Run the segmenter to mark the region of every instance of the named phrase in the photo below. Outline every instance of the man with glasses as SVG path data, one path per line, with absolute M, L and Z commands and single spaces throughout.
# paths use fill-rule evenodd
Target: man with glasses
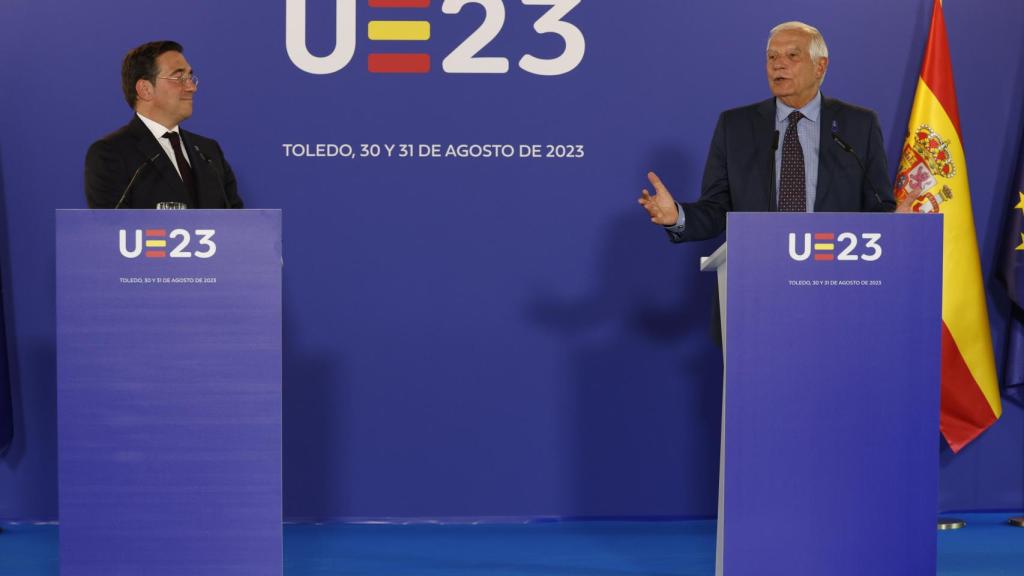
M 652 172 L 647 175 L 655 194 L 643 189 L 639 200 L 653 223 L 664 226 L 672 242 L 710 239 L 724 231 L 728 211 L 865 212 L 894 210 L 895 206 L 878 119 L 873 111 L 823 96 L 819 90 L 829 64 L 828 49 L 820 32 L 808 24 L 793 21 L 781 24 L 770 31 L 765 60 L 768 83 L 773 97 L 761 102 L 723 112 L 719 117 L 705 165 L 700 199 L 694 202 L 677 203 L 661 180 Z
M 243 203 L 237 192 L 236 179 L 217 142 L 179 128 L 179 124 L 192 115 L 194 98 L 199 80 L 183 55 L 182 45 L 171 41 L 159 41 L 144 44 L 132 50 L 125 56 L 122 67 L 122 87 L 125 98 L 135 114 L 129 123 L 92 144 L 87 152 L 85 164 L 85 193 L 89 208 L 243 208 Z
M 829 64 L 828 49 L 819 30 L 805 23 L 793 21 L 780 24 L 770 31 L 765 56 L 765 68 L 772 98 L 721 113 L 714 131 L 703 174 L 700 197 L 694 202 L 678 202 L 654 172 L 647 173 L 654 195 L 644 188 L 638 200 L 653 223 L 664 228 L 673 243 L 710 239 L 724 232 L 729 211 L 752 212 L 783 211 L 808 212 L 892 212 L 895 207 L 879 122 L 873 111 L 823 96 L 820 89 Z M 716 291 L 712 322 L 712 338 L 722 343 Z

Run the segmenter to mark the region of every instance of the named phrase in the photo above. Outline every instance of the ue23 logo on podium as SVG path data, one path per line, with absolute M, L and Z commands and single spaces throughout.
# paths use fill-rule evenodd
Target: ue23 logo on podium
M 801 238 L 796 233 L 788 233 L 789 258 L 796 261 L 806 261 L 813 257 L 813 261 L 876 261 L 881 258 L 883 251 L 881 243 L 882 233 L 864 233 L 859 236 L 850 232 L 843 232 L 838 234 L 833 232 L 823 233 L 803 233 Z M 799 239 L 803 239 L 800 247 Z
M 555 58 L 541 58 L 528 54 L 519 58 L 518 67 L 529 73 L 542 76 L 557 76 L 569 73 L 581 63 L 585 52 L 585 38 L 580 29 L 565 19 L 583 0 L 433 0 L 440 3 L 442 14 L 459 14 L 466 5 L 475 4 L 484 7 L 484 19 L 475 31 L 442 60 L 442 69 L 449 74 L 507 74 L 511 65 L 507 57 L 484 57 L 477 55 L 500 34 L 506 19 L 505 2 L 520 2 L 524 5 L 551 7 L 532 25 L 537 34 L 556 34 L 564 43 L 564 51 Z M 370 8 L 389 8 L 418 9 L 429 8 L 431 0 L 335 0 L 336 18 L 336 42 L 334 50 L 326 56 L 316 56 L 309 52 L 306 40 L 307 0 L 286 0 L 286 48 L 290 59 L 298 68 L 310 74 L 323 75 L 335 73 L 349 65 L 355 53 L 357 33 L 357 2 L 367 2 Z M 375 48 L 383 47 L 382 51 L 369 54 L 368 66 L 371 73 L 425 73 L 431 71 L 430 55 L 426 53 L 392 53 L 387 51 L 388 42 L 421 42 L 430 40 L 430 22 L 423 20 L 371 20 L 366 33 Z M 414 13 L 407 10 L 401 12 L 400 19 Z
M 144 230 L 137 229 L 133 231 L 133 241 L 129 244 L 128 231 L 124 229 L 119 229 L 119 246 L 120 254 L 125 258 L 133 259 L 142 256 L 146 258 L 210 258 L 214 256 L 217 250 L 217 246 L 213 239 L 216 231 L 208 229 L 197 229 L 192 233 L 184 229 L 174 229 L 169 231 L 165 229 L 148 228 Z M 194 232 L 197 243 L 196 249 L 190 249 Z

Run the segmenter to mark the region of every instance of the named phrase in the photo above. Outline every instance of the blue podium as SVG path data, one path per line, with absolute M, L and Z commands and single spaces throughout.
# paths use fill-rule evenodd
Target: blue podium
M 57 210 L 57 374 L 61 575 L 68 576 L 279 575 L 283 574 L 281 470 L 281 215 L 277 210 L 218 211 Z
M 718 271 L 724 334 L 725 380 L 716 574 L 730 576 L 758 575 L 898 576 L 936 574 L 942 260 L 942 219 L 939 215 L 730 213 L 726 245 L 702 263 L 702 269 Z

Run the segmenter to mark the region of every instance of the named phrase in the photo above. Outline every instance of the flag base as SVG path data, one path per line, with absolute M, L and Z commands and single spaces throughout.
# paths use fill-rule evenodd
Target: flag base
M 955 518 L 938 518 L 937 528 L 941 531 L 961 529 L 966 526 L 966 522 L 963 520 Z

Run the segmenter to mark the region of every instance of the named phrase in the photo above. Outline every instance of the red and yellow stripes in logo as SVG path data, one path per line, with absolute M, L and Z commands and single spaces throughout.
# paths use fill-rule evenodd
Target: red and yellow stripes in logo
M 814 251 L 814 260 L 819 261 L 831 261 L 835 259 L 834 250 L 835 252 L 835 241 L 836 237 L 835 233 L 815 233 L 813 237 L 814 241 L 813 247 Z
M 167 243 L 167 233 L 166 229 L 145 229 L 145 251 L 144 256 L 147 258 L 165 258 L 167 255 L 166 249 Z
M 421 20 L 372 20 L 368 23 L 367 34 L 371 42 L 425 42 L 431 38 L 431 25 L 429 21 Z M 407 53 L 373 52 L 368 55 L 368 68 L 370 73 L 393 74 L 427 74 L 431 68 L 431 59 L 428 53 Z M 429 8 L 431 0 L 369 0 L 369 8 L 404 9 L 418 9 Z

